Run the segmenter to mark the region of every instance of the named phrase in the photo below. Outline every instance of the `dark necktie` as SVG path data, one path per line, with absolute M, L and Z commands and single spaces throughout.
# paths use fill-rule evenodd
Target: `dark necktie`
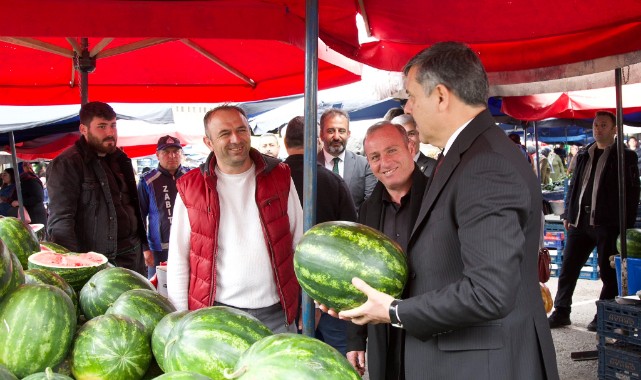
M 437 172 L 442 164 L 444 160 L 444 155 L 441 151 L 441 154 L 440 152 L 437 159 L 437 163 L 433 173 L 433 176 L 436 175 Z
M 334 159 L 333 157 L 333 162 L 334 162 L 332 170 L 335 173 L 340 175 L 339 170 L 339 163 L 340 159 L 339 157 L 335 157 Z

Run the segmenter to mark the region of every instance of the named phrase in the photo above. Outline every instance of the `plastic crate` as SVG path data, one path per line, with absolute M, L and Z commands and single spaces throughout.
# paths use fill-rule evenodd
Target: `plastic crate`
M 593 268 L 598 268 L 598 255 L 596 249 L 594 249 L 592 253 L 590 255 L 585 264 L 585 266 L 589 266 Z M 562 264 L 563 252 L 563 250 L 557 250 L 557 254 L 556 261 L 553 260 L 553 262 L 557 262 L 558 264 Z M 552 256 L 552 251 L 550 251 L 550 252 Z
M 596 302 L 597 306 L 597 332 L 600 344 L 605 346 L 605 338 L 611 338 L 615 339 L 619 342 L 631 344 L 635 345 L 641 349 L 641 305 L 627 305 L 619 304 L 613 301 L 600 300 Z
M 544 240 L 544 247 L 549 249 L 553 249 L 562 250 L 564 245 L 564 242 L 560 240 Z
M 611 345 L 598 345 L 599 360 L 598 367 L 599 379 L 608 380 L 613 379 L 641 379 L 641 347 L 628 344 L 618 344 Z
M 551 259 L 551 263 L 554 264 L 561 264 L 562 262 L 562 251 L 554 249 L 549 249 L 549 251 Z
M 579 279 L 593 280 L 597 280 L 600 278 L 597 268 L 593 268 L 588 266 L 584 266 L 579 275 Z M 555 269 L 553 264 L 551 271 L 551 277 L 558 277 L 560 273 L 561 266 L 559 263 Z
M 558 223 L 550 222 L 546 222 L 544 226 L 546 232 L 551 231 L 560 231 L 564 232 L 565 230 L 562 222 Z

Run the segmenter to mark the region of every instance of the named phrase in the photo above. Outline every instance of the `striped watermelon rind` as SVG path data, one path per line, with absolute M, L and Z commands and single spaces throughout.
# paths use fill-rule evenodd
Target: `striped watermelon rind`
M 229 370 L 225 373 L 225 379 L 263 380 L 269 372 L 268 378 L 279 379 L 304 379 L 325 378 L 335 380 L 361 380 L 361 377 L 342 354 L 327 344 L 317 339 L 298 334 L 284 333 L 266 337 L 255 343 L 245 352 L 241 355 L 235 366 L 233 371 Z
M 213 380 L 210 377 L 200 374 L 194 372 L 182 371 L 177 371 L 175 372 L 166 373 L 153 379 L 154 380 Z
M 153 331 L 151 341 L 152 351 L 157 363 L 163 372 L 166 372 L 165 361 L 165 349 L 167 341 L 172 330 L 175 326 L 183 317 L 190 312 L 186 310 L 179 311 L 175 311 L 164 316 L 157 324 Z
M 19 219 L 12 217 L 6 217 L 0 216 L 0 238 L 18 258 L 23 268 L 24 269 L 28 269 L 28 257 L 32 254 L 40 251 L 38 239 L 30 226 Z
M 83 287 L 79 293 L 79 300 L 81 309 L 84 315 L 88 320 L 104 314 L 122 293 L 134 289 L 144 289 L 155 290 L 152 284 L 142 275 L 126 268 L 118 267 L 113 267 L 102 270 L 93 276 Z
M 19 378 L 43 371 L 48 367 L 52 367 L 63 361 L 71 346 L 76 328 L 76 313 L 71 300 L 62 290 L 50 285 L 23 285 L 13 292 L 0 303 L 0 320 L 4 324 L 0 331 L 0 362 Z
M 134 289 L 123 292 L 109 308 L 105 314 L 114 314 L 127 316 L 139 322 L 143 325 L 146 334 L 151 340 L 151 336 L 156 326 L 161 319 L 168 314 L 177 310 L 170 301 L 155 290 L 143 289 Z
M 233 368 L 240 355 L 254 343 L 266 336 L 272 335 L 271 331 L 260 321 L 246 312 L 229 307 L 221 306 L 214 306 L 196 310 L 183 317 L 181 321 L 173 328 L 166 344 L 165 355 L 165 368 L 167 372 L 182 371 L 192 371 L 216 379 L 221 379 L 225 369 Z
M 0 379 L 5 380 L 18 380 L 18 378 L 10 372 L 7 368 L 0 364 Z
M 22 285 L 25 284 L 25 276 L 23 268 L 17 256 L 10 251 L 10 255 L 12 262 L 12 275 L 10 283 L 6 290 L 5 295 L 6 296 L 12 292 L 17 289 Z
M 6 293 L 8 293 L 12 284 L 13 272 L 13 266 L 12 253 L 2 241 L 0 241 L 0 301 Z
M 77 295 L 75 291 L 61 276 L 56 273 L 46 269 L 31 269 L 24 271 L 26 285 L 27 284 L 45 284 L 54 286 L 64 291 L 69 296 L 73 303 L 75 309 L 79 314 L 79 308 Z
M 40 250 L 43 251 L 49 250 L 58 253 L 70 253 L 71 251 L 64 247 L 54 242 L 53 242 L 44 241 L 40 242 Z
M 56 373 L 49 367 L 45 369 L 45 372 L 41 372 L 30 375 L 21 380 L 74 380 L 70 377 L 62 374 Z
M 100 379 L 119 380 L 137 380 L 142 379 L 148 368 L 152 359 L 150 344 L 143 327 L 140 323 L 128 317 L 113 314 L 99 316 L 85 323 L 78 331 L 72 350 L 71 368 L 74 378 L 78 380 Z
M 358 277 L 377 290 L 397 298 L 401 295 L 408 278 L 408 266 L 406 257 L 401 247 L 395 242 L 377 230 L 361 224 L 341 221 L 321 223 L 309 229 L 303 236 L 295 249 L 294 266 L 296 276 L 303 290 L 315 300 L 337 311 L 354 308 L 364 303 L 368 298 L 351 284 L 353 277 Z
M 106 267 L 108 259 L 103 255 L 95 252 L 81 253 L 59 253 L 48 251 L 41 251 L 28 257 L 28 269 L 46 269 L 56 273 L 71 285 L 76 292 L 79 292 L 87 281 L 95 274 Z M 78 256 L 79 257 L 87 256 L 92 258 L 92 260 L 86 260 L 85 264 L 81 266 L 71 266 L 62 264 L 58 265 L 49 263 L 42 258 L 53 256 L 62 258 Z

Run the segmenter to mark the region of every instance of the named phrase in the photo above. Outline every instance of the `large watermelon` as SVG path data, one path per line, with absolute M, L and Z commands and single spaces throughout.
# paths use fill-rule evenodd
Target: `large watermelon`
M 128 317 L 117 315 L 101 315 L 87 322 L 78 331 L 72 350 L 72 374 L 78 380 L 106 379 L 113 380 L 137 380 L 142 379 L 150 364 L 152 356 L 149 340 L 145 333 L 142 324 Z
M 352 278 L 358 277 L 374 288 L 384 293 L 397 297 L 401 295 L 408 277 L 408 267 L 406 257 L 398 244 L 377 230 L 357 223 L 339 221 L 321 223 L 309 229 L 301 239 L 296 248 L 294 258 L 294 267 L 297 278 L 303 290 L 315 300 L 338 311 L 353 308 L 365 302 L 368 298 L 351 284 Z
M 166 372 L 165 361 L 165 348 L 169 335 L 174 327 L 183 317 L 190 312 L 186 310 L 176 311 L 168 314 L 159 321 L 153 331 L 151 341 L 152 351 L 157 363 L 164 373 Z
M 641 229 L 637 228 L 631 228 L 626 230 L 626 251 L 627 257 L 634 258 L 641 258 Z M 620 235 L 616 239 L 616 246 L 619 253 L 621 252 L 621 248 Z
M 50 368 L 46 368 L 45 372 L 39 372 L 28 376 L 21 380 L 74 380 L 70 377 L 62 374 L 56 373 Z
M 324 342 L 304 335 L 286 333 L 273 335 L 262 339 L 254 344 L 245 352 L 241 356 L 233 370 L 226 371 L 225 379 L 262 380 L 267 378 L 276 379 L 315 380 L 319 378 L 337 380 L 361 380 L 361 377 L 342 354 Z
M 55 286 L 64 291 L 71 299 L 77 312 L 79 311 L 78 298 L 75 291 L 61 276 L 56 273 L 46 269 L 31 269 L 24 271 L 26 285 L 27 284 L 43 284 Z
M 95 274 L 106 267 L 107 259 L 104 255 L 95 252 L 83 253 L 59 253 L 48 251 L 42 251 L 32 255 L 28 259 L 28 265 L 29 269 L 46 269 L 54 272 L 58 274 L 63 278 L 73 287 L 76 292 L 79 292 L 87 281 Z
M 144 289 L 133 289 L 125 292 L 119 296 L 104 314 L 112 314 L 128 316 L 142 324 L 147 335 L 151 340 L 151 335 L 159 321 L 166 315 L 177 310 L 169 300 L 154 290 Z
M 21 285 L 25 284 L 25 277 L 23 268 L 17 256 L 10 251 L 10 255 L 12 262 L 12 277 L 10 281 L 9 285 L 6 290 L 5 295 L 7 295 L 17 288 Z
M 5 244 L 0 240 L 0 301 L 6 293 L 8 293 L 10 287 L 12 283 L 13 273 L 13 267 L 12 254 Z
M 41 241 L 40 244 L 40 251 L 50 251 L 58 253 L 68 253 L 71 251 L 66 248 L 58 244 L 51 242 L 45 241 Z
M 144 289 L 155 290 L 152 284 L 142 275 L 126 268 L 116 267 L 104 269 L 96 274 L 84 285 L 79 294 L 79 299 L 82 312 L 87 319 L 90 319 L 104 314 L 107 310 L 120 295 L 128 290 L 137 289 Z
M 0 238 L 18 258 L 23 268 L 24 269 L 28 269 L 28 257 L 34 253 L 39 252 L 39 243 L 34 233 L 29 225 L 16 218 L 0 216 Z
M 243 311 L 223 306 L 213 306 L 194 311 L 183 317 L 181 321 L 173 328 L 166 343 L 165 360 L 165 368 L 166 372 L 181 371 L 193 371 L 210 377 L 214 379 L 223 379 L 223 370 L 233 368 L 239 356 L 255 342 L 264 337 L 272 334 L 270 330 L 256 318 Z
M 172 372 L 164 374 L 158 377 L 154 378 L 154 380 L 212 380 L 211 378 L 194 372 L 182 371 L 175 371 L 177 372 Z
M 62 290 L 50 285 L 23 285 L 3 299 L 0 305 L 0 320 L 2 324 L 0 331 L 0 362 L 18 377 L 22 378 L 34 373 L 43 371 L 48 367 L 52 367 L 63 361 L 71 345 L 76 328 L 76 313 L 71 300 Z

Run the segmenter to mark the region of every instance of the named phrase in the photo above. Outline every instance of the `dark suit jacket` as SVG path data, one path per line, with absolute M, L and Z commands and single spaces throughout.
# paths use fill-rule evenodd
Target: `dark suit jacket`
M 344 170 L 343 178 L 349 189 L 353 199 L 354 204 L 357 210 L 359 209 L 364 200 L 368 198 L 371 194 L 377 181 L 372 172 L 366 158 L 349 151 L 345 151 Z M 317 162 L 325 168 L 324 155 L 323 150 L 317 154 Z M 319 185 L 319 191 L 323 190 Z
M 317 171 L 317 184 L 316 213 L 316 223 L 320 223 L 328 221 L 356 221 L 356 211 L 350 194 L 343 179 L 338 175 L 324 168 L 322 165 L 318 164 Z M 289 155 L 284 162 L 290 167 L 292 179 L 296 188 L 302 206 L 303 203 L 303 171 L 304 165 L 303 154 Z
M 437 161 L 434 159 L 426 156 L 421 152 L 419 152 L 419 156 L 416 162 L 419 167 L 419 168 L 425 176 L 429 177 L 431 176 Z
M 388 332 L 389 325 L 376 325 L 358 326 L 350 323 L 347 330 L 348 338 L 347 351 L 365 351 L 366 343 L 370 343 L 367 347 L 367 364 L 370 380 L 385 380 L 388 339 Z M 382 222 L 383 200 L 385 189 L 382 183 L 378 182 L 371 195 L 360 208 L 358 222 L 381 231 L 383 228 Z M 416 220 L 428 180 L 419 167 L 415 166 L 412 176 L 412 188 L 410 194 L 411 225 Z M 407 247 L 402 247 L 405 252 Z
M 442 164 L 428 186 L 409 244 L 410 279 L 406 288 L 407 298 L 399 303 L 398 313 L 406 331 L 405 346 L 405 373 L 407 379 L 473 379 L 477 380 L 558 379 L 555 351 L 541 296 L 537 275 L 538 248 L 541 225 L 541 210 L 542 200 L 540 186 L 529 165 L 499 127 L 486 109 L 475 117 L 460 133 L 445 156 Z

